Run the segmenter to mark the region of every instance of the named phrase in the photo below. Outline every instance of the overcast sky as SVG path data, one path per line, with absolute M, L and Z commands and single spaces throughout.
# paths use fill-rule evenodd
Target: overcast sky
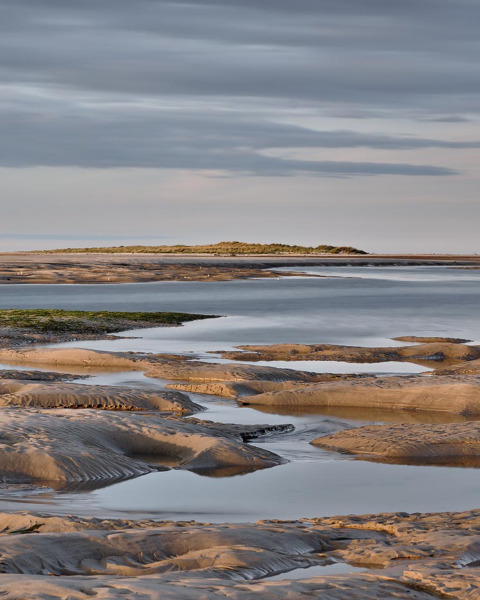
M 480 76 L 480 1 L 474 0 L 142 0 L 0 0 L 0 250 L 140 243 L 204 243 L 235 239 L 248 241 L 354 245 L 372 251 L 479 252 Z

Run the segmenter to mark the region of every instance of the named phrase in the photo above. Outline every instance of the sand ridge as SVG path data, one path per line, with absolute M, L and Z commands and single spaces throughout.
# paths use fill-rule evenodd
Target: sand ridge
M 238 402 L 242 404 L 294 407 L 310 406 L 315 407 L 331 407 L 372 408 L 405 411 L 411 410 L 415 411 L 440 412 L 463 415 L 480 415 L 480 377 L 476 376 L 463 377 L 445 376 L 404 376 L 376 377 L 372 376 L 356 380 L 344 380 L 306 384 L 298 384 L 288 390 L 274 391 L 239 397 Z
M 244 396 L 251 396 L 257 394 L 272 392 L 294 390 L 303 382 L 293 381 L 275 381 L 263 379 L 258 380 L 238 381 L 211 381 L 207 383 L 196 382 L 167 384 L 167 388 L 171 389 L 194 393 L 220 396 L 230 398 L 240 398 Z M 346 381 L 354 380 L 357 381 L 367 376 L 364 375 L 319 374 L 318 374 L 315 378 L 317 382 Z
M 64 383 L 43 383 L 0 380 L 0 407 L 15 406 L 41 408 L 67 408 L 76 409 L 85 408 L 111 410 L 151 410 L 184 414 L 190 414 L 204 410 L 201 406 L 191 401 L 188 396 L 179 392 L 169 391 L 151 391 L 140 388 Z
M 169 257 L 144 254 L 127 254 L 119 255 L 95 253 L 91 254 L 71 254 L 14 253 L 0 255 L 0 284 L 103 284 L 142 283 L 161 281 L 223 281 L 254 278 L 278 278 L 278 274 L 268 269 L 267 256 L 260 263 L 253 260 L 237 260 L 230 258 L 225 261 L 217 260 L 212 257 L 204 257 L 199 261 L 198 257 L 188 258 Z M 282 276 L 292 275 L 297 273 L 282 273 Z
M 466 345 L 450 338 L 417 338 L 420 343 L 409 346 L 387 347 L 361 347 L 325 344 L 308 345 L 298 344 L 256 345 L 245 345 L 239 346 L 237 351 L 220 352 L 222 358 L 241 361 L 296 361 L 300 360 L 331 361 L 338 361 L 358 363 L 376 363 L 394 361 L 405 361 L 422 364 L 434 363 L 444 363 L 449 360 L 460 362 L 480 359 L 480 346 Z M 413 338 L 406 336 L 405 340 L 412 340 Z
M 172 462 L 178 467 L 199 470 L 213 470 L 234 467 L 245 470 L 271 467 L 282 463 L 283 459 L 273 453 L 245 444 L 238 428 L 229 429 L 228 425 L 204 426 L 197 422 L 179 418 L 144 415 L 140 413 L 118 413 L 90 410 L 79 411 L 19 409 L 3 408 L 0 426 L 0 471 L 3 481 L 20 481 L 57 482 L 56 488 L 72 483 L 85 484 L 90 488 L 153 472 Z M 260 431 L 265 431 L 269 426 L 259 426 Z M 248 432 L 252 435 L 252 427 L 247 427 Z
M 144 371 L 148 377 L 175 380 L 210 381 L 250 381 L 261 380 L 282 382 L 295 381 L 312 382 L 321 380 L 321 376 L 314 373 L 287 369 L 230 363 L 222 364 L 167 357 L 163 355 L 137 355 L 133 353 L 114 353 L 72 348 L 60 348 L 38 349 L 27 348 L 17 349 L 0 349 L 0 361 L 8 364 L 23 365 L 43 365 L 52 368 L 57 367 L 80 366 L 86 368 L 120 368 L 126 370 Z
M 449 464 L 471 466 L 480 464 L 480 421 L 464 423 L 428 424 L 402 423 L 375 425 L 344 430 L 331 435 L 320 437 L 312 441 L 313 445 L 331 450 L 345 452 L 372 460 L 387 462 L 430 464 Z

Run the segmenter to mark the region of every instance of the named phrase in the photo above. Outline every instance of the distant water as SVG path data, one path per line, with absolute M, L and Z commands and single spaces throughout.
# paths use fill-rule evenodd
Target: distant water
M 452 336 L 480 341 L 480 271 L 432 267 L 308 267 L 303 271 L 332 277 L 303 277 L 223 282 L 167 282 L 147 284 L 51 286 L 47 285 L 0 285 L 0 308 L 68 308 L 73 309 L 177 311 L 217 314 L 226 318 L 189 323 L 182 327 L 149 329 L 125 333 L 124 340 L 76 342 L 70 345 L 112 350 L 193 353 L 212 358 L 208 351 L 233 348 L 237 345 L 289 342 L 370 345 L 396 345 L 390 338 L 403 335 Z M 402 419 L 401 415 L 347 412 L 263 412 L 252 407 L 238 407 L 234 400 L 191 395 L 208 408 L 204 418 L 225 422 L 254 423 L 294 423 L 295 433 L 266 440 L 263 446 L 285 457 L 291 462 L 268 470 L 226 478 L 213 478 L 177 470 L 149 475 L 92 492 L 71 494 L 49 493 L 32 496 L 21 492 L 0 493 L 0 508 L 105 515 L 154 516 L 159 518 L 222 521 L 255 520 L 261 518 L 290 518 L 383 511 L 412 511 L 458 510 L 476 507 L 480 504 L 480 481 L 478 469 L 383 465 L 355 460 L 311 446 L 308 442 L 323 433 L 336 431 L 348 425 Z M 297 368 L 337 372 L 414 373 L 421 369 L 403 362 L 372 365 L 316 362 L 281 365 Z M 88 383 L 161 387 L 165 382 L 145 378 L 141 373 L 111 373 L 80 381 Z M 430 419 L 417 413 L 414 418 Z
M 248 280 L 221 282 L 163 282 L 147 284 L 98 285 L 0 285 L 0 308 L 50 307 L 75 309 L 173 311 L 196 312 L 224 315 L 229 318 L 189 323 L 181 328 L 165 328 L 139 332 L 143 340 L 127 340 L 121 345 L 122 349 L 153 351 L 193 352 L 231 348 L 236 345 L 290 342 L 355 344 L 368 346 L 393 344 L 390 338 L 403 335 L 454 336 L 480 341 L 480 320 L 478 314 L 480 295 L 480 270 L 465 270 L 442 267 L 360 267 L 312 268 L 307 271 L 336 277 L 288 278 Z M 108 348 L 109 344 L 104 342 L 94 343 L 88 342 L 87 346 Z

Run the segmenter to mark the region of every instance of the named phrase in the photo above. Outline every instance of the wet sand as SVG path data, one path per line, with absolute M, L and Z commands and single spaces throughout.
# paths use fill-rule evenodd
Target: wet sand
M 223 281 L 237 279 L 279 277 L 274 269 L 287 267 L 292 269 L 291 273 L 282 271 L 282 276 L 295 275 L 295 267 L 316 266 L 343 266 L 347 265 L 368 266 L 437 266 L 442 265 L 463 267 L 480 266 L 480 256 L 432 255 L 393 255 L 389 256 L 377 255 L 324 255 L 316 257 L 306 256 L 234 256 L 123 254 L 95 254 L 5 253 L 0 255 L 0 284 L 16 283 L 29 284 L 72 284 L 125 283 L 167 281 Z
M 424 514 L 386 514 L 281 522 L 260 522 L 256 524 L 209 524 L 110 520 L 50 517 L 39 514 L 0 514 L 0 565 L 1 569 L 0 590 L 7 600 L 33 598 L 48 600 L 84 599 L 91 597 L 106 599 L 140 596 L 145 599 L 172 598 L 232 598 L 237 600 L 324 597 L 334 600 L 376 600 L 389 598 L 423 600 L 438 598 L 473 600 L 479 596 L 480 519 L 478 510 L 464 513 Z M 346 565 L 343 574 L 319 576 L 319 569 L 336 563 Z M 278 580 L 276 574 L 305 569 L 302 579 Z M 315 573 L 309 576 L 309 567 L 315 567 Z
M 98 489 L 113 482 L 170 469 L 198 471 L 217 478 L 278 467 L 283 461 L 281 455 L 251 442 L 270 435 L 274 440 L 292 430 L 287 427 L 216 423 L 189 416 L 203 409 L 183 392 L 201 392 L 229 397 L 241 403 L 302 408 L 313 405 L 336 409 L 348 407 L 417 413 L 421 410 L 464 415 L 480 413 L 480 381 L 476 375 L 460 372 L 479 362 L 477 346 L 466 346 L 462 340 L 416 338 L 413 346 L 365 349 L 327 346 L 339 360 L 359 360 L 359 351 L 372 362 L 390 360 L 392 350 L 404 361 L 430 361 L 437 368 L 431 376 L 383 377 L 321 374 L 271 366 L 229 362 L 202 362 L 192 357 L 121 352 L 100 352 L 84 349 L 19 347 L 15 344 L 0 350 L 0 362 L 26 368 L 24 380 L 19 369 L 12 378 L 0 379 L 0 474 L 5 486 L 48 485 L 55 489 Z M 105 520 L 23 513 L 0 514 L 0 591 L 6 599 L 118 598 L 136 594 L 149 598 L 222 598 L 303 598 L 327 595 L 331 600 L 405 598 L 427 600 L 440 597 L 470 600 L 480 596 L 480 513 L 473 511 L 454 514 L 384 514 L 248 524 L 205 524 L 176 522 Z M 336 433 L 307 440 L 330 451 L 350 452 L 365 459 L 448 463 L 455 460 L 480 459 L 480 426 L 472 422 L 420 423 L 386 423 L 369 427 L 345 426 Z M 153 392 L 141 388 L 78 384 L 54 372 L 80 369 L 139 371 L 176 389 Z M 309 577 L 308 568 L 326 566 L 335 562 L 352 566 L 352 572 Z M 257 347 L 252 351 L 284 360 L 300 347 Z M 325 347 L 302 346 L 302 358 L 318 360 Z M 304 567 L 306 576 L 288 582 L 288 572 Z M 31 367 L 49 369 L 36 377 Z M 287 580 L 268 579 L 285 572 Z M 455 368 L 454 375 L 443 371 Z
M 326 344 L 317 345 L 283 344 L 260 346 L 247 345 L 239 346 L 237 351 L 219 352 L 222 358 L 240 361 L 337 361 L 360 363 L 377 363 L 393 361 L 406 361 L 435 368 L 440 362 L 443 368 L 449 364 L 455 364 L 466 361 L 472 361 L 480 358 L 480 346 L 466 345 L 462 342 L 452 341 L 448 338 L 428 338 L 429 342 L 423 342 L 425 338 L 421 338 L 418 344 L 393 347 L 360 347 Z M 408 337 L 394 338 L 398 341 L 412 340 Z

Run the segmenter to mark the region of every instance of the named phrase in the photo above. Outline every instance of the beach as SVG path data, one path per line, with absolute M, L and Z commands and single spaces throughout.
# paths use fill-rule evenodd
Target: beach
M 267 598 L 323 596 L 334 598 L 477 598 L 479 593 L 478 550 L 477 470 L 480 463 L 480 331 L 473 325 L 479 276 L 475 270 L 452 269 L 461 258 L 438 265 L 436 257 L 418 265 L 376 262 L 355 266 L 339 263 L 306 264 L 280 258 L 272 277 L 210 281 L 72 285 L 9 283 L 2 285 L 0 369 L 0 465 L 2 482 L 0 492 L 1 589 L 6 598 L 16 598 L 18 589 L 37 598 L 112 598 L 141 593 L 145 598 L 215 597 L 249 598 L 259 594 Z M 220 263 L 229 270 L 231 258 L 170 258 L 166 261 Z M 274 269 L 269 260 L 241 258 L 242 268 Z M 412 320 L 408 302 L 420 308 Z M 62 269 L 79 258 L 62 258 Z M 29 259 L 41 274 L 44 263 Z M 100 259 L 106 273 L 110 259 L 106 256 Z

